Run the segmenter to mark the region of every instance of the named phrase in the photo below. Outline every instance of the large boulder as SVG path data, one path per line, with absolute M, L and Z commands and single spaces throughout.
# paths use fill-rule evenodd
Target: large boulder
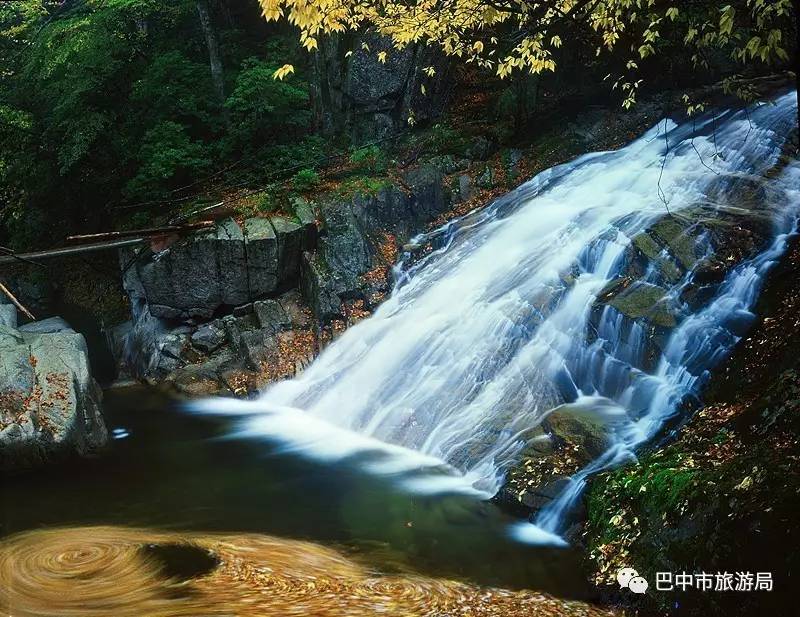
M 414 234 L 424 231 L 428 225 L 447 211 L 451 204 L 451 193 L 445 186 L 443 172 L 435 165 L 422 165 L 404 173 L 400 187 L 389 184 L 372 193 L 358 193 L 346 199 L 334 198 L 321 205 L 321 229 L 315 252 L 305 252 L 302 262 L 300 288 L 318 320 L 323 323 L 344 315 L 342 306 L 349 301 L 360 301 L 369 309 L 388 292 L 391 285 L 389 274 L 396 257 L 397 248 Z
M 120 258 L 124 271 L 123 284 L 133 303 L 145 303 L 153 317 L 177 321 L 192 322 L 208 320 L 222 307 L 236 307 L 273 293 L 279 288 L 296 285 L 299 277 L 302 251 L 314 247 L 307 245 L 314 239 L 307 226 L 283 217 L 248 219 L 241 225 L 232 219 L 223 220 L 210 230 L 203 230 L 179 240 L 163 251 L 152 253 L 148 248 L 137 253 L 132 249 L 122 250 Z
M 91 455 L 107 443 L 107 432 L 101 413 L 101 391 L 90 373 L 86 343 L 82 335 L 70 330 L 35 332 L 26 332 L 0 325 L 0 471 L 17 471 L 35 467 L 70 454 Z
M 387 137 L 407 127 L 410 118 L 417 123 L 423 123 L 437 117 L 442 111 L 452 84 L 448 71 L 449 61 L 443 53 L 433 46 L 411 44 L 400 50 L 396 49 L 390 40 L 371 31 L 364 31 L 354 36 L 334 35 L 321 39 L 319 52 L 314 57 L 314 102 L 317 118 L 324 132 L 348 135 L 354 143 L 364 143 Z M 385 51 L 384 62 L 377 56 Z M 423 71 L 433 66 L 433 74 Z

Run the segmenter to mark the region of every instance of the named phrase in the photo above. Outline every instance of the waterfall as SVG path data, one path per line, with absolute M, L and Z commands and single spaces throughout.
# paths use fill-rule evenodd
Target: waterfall
M 800 176 L 796 163 L 766 181 L 775 227 L 772 244 L 757 257 L 730 270 L 714 295 L 694 311 L 679 301 L 696 274 L 692 268 L 668 283 L 664 301 L 674 303 L 679 318 L 653 367 L 645 362 L 646 329 L 606 306 L 595 323 L 598 295 L 620 275 L 631 240 L 667 214 L 676 217 L 698 203 L 714 206 L 713 195 L 738 189 L 740 179 L 759 176 L 776 165 L 784 142 L 796 119 L 794 92 L 748 111 L 731 110 L 681 125 L 665 120 L 622 150 L 588 154 L 544 172 L 488 206 L 415 238 L 412 243 L 432 247 L 421 259 L 406 254 L 395 268 L 396 284 L 391 296 L 367 319 L 346 331 L 299 377 L 272 385 L 256 401 L 210 400 L 195 404 L 203 412 L 240 414 L 240 432 L 281 442 L 285 448 L 332 460 L 363 455 L 370 470 L 398 475 L 407 486 L 422 491 L 469 489 L 481 495 L 493 495 L 534 429 L 555 406 L 576 401 L 615 418 L 611 448 L 573 478 L 567 490 L 517 535 L 553 538 L 589 474 L 631 458 L 636 447 L 654 436 L 688 397 L 695 397 L 715 364 L 728 353 L 747 327 L 763 276 L 783 248 L 786 233 L 793 228 Z M 666 284 L 652 268 L 634 285 Z

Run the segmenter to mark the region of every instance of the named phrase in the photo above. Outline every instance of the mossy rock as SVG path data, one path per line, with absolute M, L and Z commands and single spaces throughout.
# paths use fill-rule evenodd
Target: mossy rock
M 672 258 L 664 254 L 664 250 L 662 246 L 658 244 L 649 232 L 642 232 L 633 238 L 633 246 L 648 260 L 656 264 L 659 270 L 666 280 L 671 283 L 677 283 L 685 272 Z
M 695 224 L 692 217 L 686 217 L 666 216 L 654 224 L 648 231 L 650 235 L 658 239 L 662 245 L 667 246 L 674 257 L 684 269 L 691 269 L 695 264 L 697 260 L 696 248 L 697 242 L 696 234 L 692 232 L 691 227 Z
M 666 299 L 667 290 L 658 286 L 640 282 L 630 286 L 620 293 L 616 294 L 608 301 L 608 305 L 614 308 L 624 315 L 632 319 L 638 319 L 642 318 L 659 327 L 671 328 L 677 325 L 676 314 Z
M 543 423 L 544 428 L 559 442 L 578 446 L 581 451 L 581 455 L 591 459 L 595 458 L 604 452 L 610 444 L 608 430 L 608 423 L 598 419 L 564 410 L 552 412 Z

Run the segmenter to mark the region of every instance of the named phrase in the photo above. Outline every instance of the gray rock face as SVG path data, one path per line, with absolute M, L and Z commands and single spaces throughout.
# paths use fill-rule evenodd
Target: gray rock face
M 0 304 L 0 326 L 5 326 L 11 328 L 16 328 L 17 324 L 17 310 L 15 306 L 11 304 Z
M 215 323 L 210 323 L 202 326 L 193 333 L 191 337 L 191 341 L 193 346 L 203 352 L 208 353 L 212 353 L 221 347 L 225 341 L 225 331 Z
M 245 235 L 247 239 L 247 266 L 249 270 L 249 284 L 252 297 L 259 297 L 273 291 L 278 286 L 278 257 L 279 253 L 277 236 L 275 229 L 268 219 L 254 218 L 245 221 Z
M 248 219 L 241 228 L 232 218 L 222 221 L 212 230 L 199 232 L 177 242 L 159 254 L 145 253 L 136 256 L 130 250 L 121 252 L 122 267 L 131 264 L 124 276 L 124 286 L 132 300 L 144 300 L 153 316 L 176 321 L 209 320 L 220 307 L 242 305 L 274 292 L 279 286 L 295 282 L 299 276 L 302 250 L 310 248 L 308 227 L 284 218 L 274 217 L 270 219 Z
M 303 295 L 308 301 L 315 316 L 322 322 L 333 319 L 341 314 L 341 307 L 342 301 L 339 294 L 345 291 L 322 260 L 319 254 L 306 252 L 303 259 L 303 268 L 301 278 L 301 290 Z
M 83 336 L 70 330 L 47 332 L 21 331 L 0 325 L 0 471 L 17 471 L 32 468 L 69 454 L 90 455 L 106 444 L 108 437 L 101 413 L 101 391 L 90 374 L 86 344 Z
M 444 180 L 442 172 L 434 166 L 422 166 L 407 173 L 405 180 L 411 190 L 412 200 L 412 210 L 416 215 L 415 219 L 421 224 L 429 222 L 445 212 L 450 204 L 450 196 L 444 185 Z
M 52 317 L 46 319 L 26 324 L 18 328 L 21 332 L 45 334 L 60 332 L 68 332 L 73 333 L 74 331 L 66 321 L 59 317 Z
M 342 315 L 342 303 L 348 300 L 361 299 L 368 303 L 371 293 L 389 291 L 379 283 L 373 284 L 363 278 L 376 267 L 387 267 L 393 265 L 384 261 L 381 248 L 387 241 L 395 243 L 425 229 L 426 225 L 447 211 L 451 204 L 450 191 L 445 188 L 442 170 L 433 165 L 423 165 L 406 173 L 404 179 L 407 192 L 393 186 L 384 187 L 374 195 L 355 195 L 351 200 L 328 203 L 321 208 L 323 224 L 316 252 L 307 252 L 303 255 L 300 289 L 318 320 L 324 322 Z
M 468 201 L 474 196 L 475 192 L 471 177 L 467 174 L 463 174 L 458 177 L 458 195 L 462 201 Z
M 348 134 L 355 143 L 363 143 L 390 135 L 405 127 L 411 114 L 419 124 L 439 116 L 449 93 L 448 60 L 440 51 L 431 46 L 411 45 L 402 50 L 395 49 L 391 41 L 372 32 L 362 32 L 354 39 L 344 36 L 330 36 L 321 41 L 319 53 L 315 54 L 314 81 L 320 96 L 315 97 L 316 110 L 326 132 Z M 435 68 L 435 74 L 429 77 L 422 69 L 430 66 Z M 377 54 L 382 51 L 386 52 L 385 62 L 379 62 Z M 425 86 L 426 94 L 422 93 L 421 85 Z
M 186 395 L 207 395 L 226 390 L 235 391 L 234 383 L 247 371 L 259 371 L 265 362 L 274 363 L 279 359 L 278 348 L 281 337 L 296 331 L 310 332 L 314 321 L 298 290 L 292 290 L 277 297 L 244 305 L 245 311 L 238 311 L 196 327 L 188 325 L 172 325 L 147 313 L 141 313 L 136 324 L 126 323 L 111 335 L 119 340 L 115 346 L 122 360 L 134 375 L 149 381 L 170 383 Z M 125 352 L 126 347 L 133 349 L 133 354 Z

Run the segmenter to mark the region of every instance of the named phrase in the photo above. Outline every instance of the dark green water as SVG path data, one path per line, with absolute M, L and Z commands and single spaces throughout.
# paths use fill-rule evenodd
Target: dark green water
M 175 402 L 152 390 L 137 387 L 107 391 L 105 403 L 108 430 L 124 428 L 130 436 L 113 440 L 109 452 L 100 458 L 73 462 L 26 475 L 2 479 L 1 535 L 42 527 L 108 524 L 173 530 L 255 532 L 310 541 L 339 548 L 382 572 L 410 571 L 465 580 L 484 585 L 537 589 L 568 597 L 585 598 L 588 592 L 578 550 L 544 549 L 516 543 L 507 536 L 507 525 L 514 520 L 491 503 L 462 496 L 421 497 L 399 491 L 389 480 L 366 475 L 345 463 L 328 465 L 277 452 L 268 442 L 224 437 L 230 428 L 224 419 L 184 413 Z

